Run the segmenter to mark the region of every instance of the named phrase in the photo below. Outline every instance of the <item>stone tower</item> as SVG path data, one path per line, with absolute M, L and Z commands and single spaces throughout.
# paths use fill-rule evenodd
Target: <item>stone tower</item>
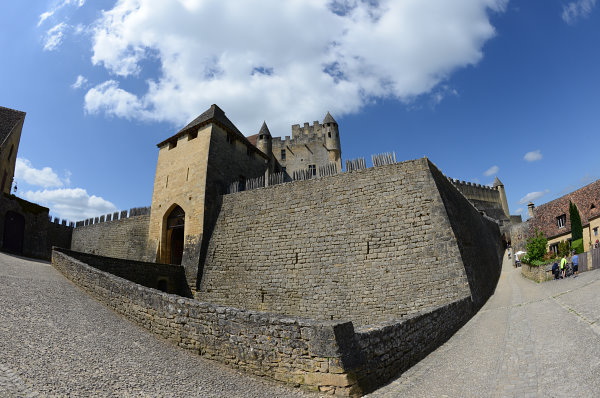
M 510 217 L 509 209 L 505 191 L 503 183 L 497 178 L 496 176 L 493 185 L 493 187 L 497 188 L 497 189 L 499 193 L 502 206 L 502 208 L 507 217 L 511 218 Z
M 340 142 L 338 124 L 328 111 L 323 121 L 323 127 L 325 134 L 325 145 L 329 153 L 329 162 L 334 163 L 341 163 L 341 146 Z
M 270 158 L 272 158 L 272 137 L 268 128 L 265 121 L 262 126 L 258 134 L 257 142 L 256 144 L 257 148 Z

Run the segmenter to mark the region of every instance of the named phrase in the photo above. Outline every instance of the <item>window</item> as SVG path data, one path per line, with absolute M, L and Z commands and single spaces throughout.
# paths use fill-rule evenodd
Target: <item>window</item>
M 282 161 L 286 160 L 286 151 L 287 150 L 283 149 L 281 151 L 281 159 Z
M 312 164 L 314 165 L 309 165 L 308 168 L 310 174 L 314 176 L 316 175 L 316 165 Z
M 555 243 L 550 245 L 549 250 L 550 251 L 556 254 L 558 253 L 558 243 Z
M 226 137 L 227 142 L 231 144 L 235 143 L 234 142 L 234 138 L 229 134 L 227 134 Z
M 556 218 L 557 222 L 558 229 L 559 228 L 561 228 L 565 227 L 566 223 L 566 215 L 564 214 Z
M 282 167 L 282 172 L 285 173 L 286 173 L 286 167 Z
M 592 209 L 595 209 L 595 205 L 592 203 L 590 207 L 590 211 Z
M 188 135 L 188 141 L 193 139 L 197 138 L 198 132 L 196 131 L 192 132 L 191 131 Z
M 249 147 L 247 147 L 247 151 L 245 152 L 247 152 L 247 156 L 249 156 L 250 158 L 251 154 L 251 151 Z
M 329 131 L 328 134 L 328 138 L 331 138 L 331 131 Z
M 174 148 L 177 147 L 177 139 L 174 140 L 169 142 L 169 150 Z
M 594 228 L 593 227 L 594 236 L 598 236 L 598 227 Z

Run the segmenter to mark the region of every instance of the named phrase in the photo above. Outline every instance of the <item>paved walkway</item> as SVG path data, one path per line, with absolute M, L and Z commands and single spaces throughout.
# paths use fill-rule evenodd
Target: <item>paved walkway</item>
M 249 376 L 170 345 L 111 311 L 82 292 L 46 263 L 27 260 L 0 253 L 0 397 L 37 397 L 51 396 L 98 397 L 312 397 L 316 395 Z M 587 272 L 578 277 L 538 285 L 521 277 L 520 270 L 512 268 L 506 261 L 496 292 L 479 313 L 445 344 L 396 380 L 369 396 L 379 397 L 599 397 L 600 390 L 600 271 Z
M 390 384 L 376 391 L 370 397 L 575 397 L 600 397 L 600 391 L 600 270 L 582 273 L 579 277 L 537 284 L 520 276 L 520 269 L 513 268 L 505 258 L 502 274 L 495 293 L 475 316 L 445 344 Z
M 93 299 L 68 281 L 47 263 L 28 260 L 0 253 L 0 397 L 227 397 L 315 397 L 316 395 L 236 371 L 171 345 L 121 317 Z

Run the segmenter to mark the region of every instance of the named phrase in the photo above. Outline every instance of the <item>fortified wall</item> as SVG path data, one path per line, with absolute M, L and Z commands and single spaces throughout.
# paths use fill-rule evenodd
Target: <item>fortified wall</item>
M 445 341 L 468 320 L 493 292 L 500 273 L 502 249 L 498 225 L 482 215 L 427 158 L 350 172 L 328 177 L 267 187 L 223 196 L 221 207 L 209 244 L 205 267 L 196 299 L 183 298 L 138 285 L 103 271 L 103 266 L 91 266 L 86 262 L 113 260 L 91 259 L 65 251 L 54 251 L 53 265 L 90 294 L 140 325 L 184 348 L 255 374 L 337 395 L 358 395 L 374 390 L 413 365 Z M 279 198 L 288 198 L 289 206 L 282 208 Z
M 147 260 L 147 248 L 150 213 L 150 207 L 131 208 L 129 213 L 125 210 L 77 222 L 73 231 L 70 246 L 61 246 L 75 251 L 122 259 L 136 260 L 140 261 Z
M 476 210 L 426 158 L 396 164 L 340 174 L 334 176 L 273 186 L 224 196 L 222 206 L 210 243 L 197 299 L 223 305 L 329 320 L 351 320 L 360 326 L 394 319 L 473 296 L 473 302 L 482 303 L 491 292 L 499 273 L 500 244 L 498 226 L 482 218 Z

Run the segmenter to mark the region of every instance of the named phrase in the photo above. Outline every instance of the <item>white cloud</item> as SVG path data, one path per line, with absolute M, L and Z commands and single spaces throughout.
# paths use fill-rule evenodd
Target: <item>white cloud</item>
M 540 150 L 534 150 L 536 151 L 531 151 L 526 153 L 524 156 L 524 160 L 528 161 L 529 162 L 533 162 L 539 160 L 541 160 L 543 157 Z
M 51 213 L 63 219 L 67 219 L 72 221 L 76 221 L 105 214 L 114 212 L 117 208 L 114 204 L 100 197 L 93 195 L 90 196 L 85 189 L 79 188 L 64 188 L 62 189 L 43 190 L 25 192 L 23 196 L 26 200 L 41 204 L 50 208 Z
M 78 75 L 76 81 L 70 86 L 74 89 L 76 89 L 81 88 L 81 87 L 86 85 L 88 81 L 84 76 L 80 75 Z
M 421 95 L 430 93 L 456 69 L 476 64 L 481 60 L 483 44 L 496 34 L 489 20 L 489 13 L 505 11 L 507 0 L 446 0 L 364 1 L 290 0 L 231 1 L 209 0 L 119 0 L 113 8 L 104 12 L 94 26 L 92 64 L 105 67 L 115 78 L 89 90 L 85 98 L 85 111 L 146 120 L 168 121 L 178 124 L 186 123 L 215 103 L 222 107 L 241 130 L 249 134 L 255 132 L 265 118 L 275 136 L 289 134 L 290 124 L 319 119 L 329 110 L 336 117 L 359 111 L 363 105 L 379 98 L 394 98 L 408 103 Z M 119 77 L 136 77 L 147 81 L 146 92 L 129 92 L 119 88 Z M 142 60 L 158 61 L 161 71 L 159 76 L 146 77 Z M 432 98 L 438 102 L 453 91 L 438 90 Z
M 46 167 L 39 169 L 34 168 L 29 160 L 22 158 L 17 158 L 15 166 L 15 179 L 21 179 L 30 185 L 38 186 L 46 188 L 57 187 L 63 186 L 63 182 L 58 176 L 50 167 Z
M 497 174 L 499 170 L 499 167 L 495 165 L 491 167 L 483 173 L 485 176 L 489 176 Z
M 531 192 L 527 194 L 522 198 L 519 201 L 520 204 L 528 204 L 526 203 L 532 202 L 540 198 L 550 192 L 548 189 L 547 189 L 543 191 Z
M 98 113 L 102 111 L 109 115 L 115 116 L 128 119 L 134 118 L 147 119 L 151 117 L 140 102 L 136 96 L 118 87 L 118 81 L 110 80 L 96 86 L 88 91 L 85 96 L 85 104 L 84 108 L 87 113 Z
M 54 10 L 50 10 L 50 11 L 45 12 L 40 15 L 38 25 L 37 24 L 38 28 L 43 22 L 54 14 Z
M 516 209 L 514 214 L 519 214 L 523 213 L 525 209 L 523 207 L 519 207 L 521 208 Z
M 59 23 L 47 31 L 46 34 L 43 50 L 48 51 L 52 51 L 56 49 L 62 42 L 64 35 L 64 31 L 68 26 L 64 23 Z
M 573 24 L 579 19 L 587 17 L 592 11 L 596 4 L 596 0 L 575 0 L 577 1 L 572 1 L 565 5 L 563 5 L 563 11 L 561 16 L 564 21 L 569 24 Z

